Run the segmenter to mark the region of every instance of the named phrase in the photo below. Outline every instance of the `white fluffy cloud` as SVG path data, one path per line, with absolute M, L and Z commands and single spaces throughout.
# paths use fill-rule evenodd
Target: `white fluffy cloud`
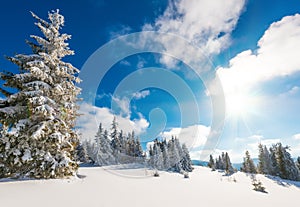
M 132 120 L 123 117 L 114 115 L 108 108 L 100 108 L 89 104 L 84 102 L 84 103 L 80 104 L 80 108 L 79 113 L 84 115 L 79 117 L 77 121 L 77 125 L 81 134 L 83 139 L 93 139 L 97 131 L 99 124 L 102 123 L 103 127 L 107 129 L 110 129 L 113 118 L 115 116 L 117 120 L 119 128 L 123 130 L 125 133 L 130 132 L 134 130 L 137 135 L 141 134 L 143 132 L 148 128 L 149 124 L 145 118 L 141 117 L 140 119 Z
M 113 107 L 112 110 L 119 113 L 121 116 L 129 118 L 131 114 L 130 105 L 131 98 L 137 100 L 142 99 L 151 94 L 149 90 L 144 90 L 142 91 L 135 92 L 129 97 L 125 96 L 121 98 L 117 96 L 111 96 L 111 98 L 113 102 L 112 107 Z
M 149 95 L 150 95 L 150 91 L 148 90 L 142 90 L 144 91 L 136 92 L 133 94 L 133 98 L 137 100 L 140 99 L 144 98 Z
M 158 17 L 153 25 L 148 24 L 144 26 L 144 30 L 155 30 L 161 32 L 172 33 L 184 38 L 193 43 L 202 49 L 206 55 L 217 54 L 230 44 L 230 34 L 235 27 L 241 12 L 245 4 L 245 0 L 220 1 L 202 0 L 176 0 L 170 2 L 167 8 L 162 16 Z M 168 53 L 178 57 L 186 56 L 187 58 L 198 59 L 204 55 L 202 54 L 198 54 L 193 51 L 185 50 L 182 45 L 174 44 L 173 40 L 165 39 L 160 41 L 164 44 L 166 51 Z M 161 63 L 171 67 L 174 67 L 174 61 L 171 61 L 167 58 L 161 58 Z
M 185 143 L 191 150 L 201 147 L 205 144 L 206 141 L 210 131 L 210 127 L 209 127 L 202 125 L 193 125 L 185 128 L 172 128 L 171 130 L 162 132 L 160 135 L 168 140 L 173 136 L 175 136 L 179 139 L 181 143 Z
M 299 134 L 296 134 L 292 137 L 296 140 L 300 140 L 300 132 Z
M 235 93 L 237 89 L 246 91 L 254 85 L 278 77 L 284 77 L 300 71 L 300 60 L 299 56 L 300 52 L 300 15 L 298 14 L 291 16 L 286 16 L 279 21 L 272 24 L 270 26 L 259 41 L 257 51 L 246 50 L 240 53 L 230 60 L 229 68 L 218 68 L 218 74 L 224 87 L 226 93 Z

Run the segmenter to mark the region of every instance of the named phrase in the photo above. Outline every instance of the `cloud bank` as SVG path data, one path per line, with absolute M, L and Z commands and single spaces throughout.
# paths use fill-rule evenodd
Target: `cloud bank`
M 258 48 L 257 51 L 246 50 L 240 53 L 230 60 L 229 67 L 224 68 L 222 67 L 218 68 L 217 72 L 222 82 L 226 94 L 235 93 L 237 89 L 244 91 L 250 90 L 255 85 L 280 77 L 287 77 L 295 73 L 300 71 L 300 60 L 299 56 L 300 52 L 300 14 L 296 14 L 292 16 L 287 16 L 278 21 L 271 24 L 257 44 Z
M 245 1 L 243 0 L 222 1 L 200 0 L 177 0 L 173 1 L 170 1 L 168 6 L 163 15 L 159 16 L 153 24 L 148 24 L 144 25 L 143 30 L 146 31 L 153 30 L 164 33 L 172 33 L 186 39 L 187 40 L 203 50 L 202 54 L 198 54 L 193 51 L 186 50 L 181 45 L 175 44 L 171 39 L 164 39 L 161 41 L 165 47 L 165 52 L 173 55 L 181 58 L 183 54 L 188 59 L 195 60 L 203 57 L 204 54 L 208 56 L 221 53 L 220 52 L 229 46 L 231 41 L 230 35 L 237 23 L 239 17 L 244 7 Z M 163 56 L 159 62 L 168 67 L 174 67 L 176 62 L 168 57 Z
M 99 124 L 102 123 L 102 126 L 106 129 L 110 129 L 112 121 L 115 115 L 117 120 L 119 129 L 122 129 L 124 133 L 129 133 L 127 132 L 135 131 L 136 135 L 138 135 L 142 133 L 148 128 L 149 124 L 145 118 L 141 117 L 138 119 L 131 120 L 125 116 L 125 118 L 120 115 L 116 115 L 111 112 L 108 108 L 102 107 L 97 107 L 84 102 L 80 104 L 80 108 L 79 113 L 83 115 L 79 117 L 77 121 L 78 130 L 82 135 L 82 139 L 89 139 L 93 140 L 98 129 Z

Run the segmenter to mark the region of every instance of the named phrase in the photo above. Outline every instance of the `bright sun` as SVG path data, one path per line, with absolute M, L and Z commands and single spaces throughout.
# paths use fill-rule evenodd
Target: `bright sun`
M 226 97 L 226 101 L 227 115 L 236 117 L 245 116 L 248 112 L 249 114 L 250 110 L 254 107 L 254 98 L 246 94 L 232 94 Z

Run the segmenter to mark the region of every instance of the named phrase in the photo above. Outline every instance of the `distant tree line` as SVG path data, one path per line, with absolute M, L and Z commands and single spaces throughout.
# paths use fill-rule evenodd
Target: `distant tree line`
M 86 140 L 81 143 L 78 148 L 78 157 L 79 161 L 84 162 L 90 162 L 100 166 L 111 165 L 115 164 L 138 163 L 143 163 L 146 156 L 142 149 L 142 147 L 139 139 L 135 136 L 134 132 L 129 133 L 125 136 L 122 130 L 119 131 L 117 125 L 116 118 L 114 118 L 111 127 L 110 132 L 106 129 L 103 128 L 101 122 L 100 124 L 94 140 Z
M 234 173 L 235 170 L 234 169 L 230 160 L 230 158 L 227 152 L 222 152 L 222 154 L 217 157 L 219 158 L 214 159 L 212 155 L 210 155 L 209 164 L 208 162 L 208 167 L 212 168 L 212 170 L 216 170 L 216 169 L 220 170 L 224 170 L 227 175 Z
M 78 160 L 84 163 L 93 163 L 100 166 L 119 164 L 137 163 L 146 164 L 150 167 L 157 170 L 164 170 L 178 172 L 191 172 L 193 169 L 188 149 L 184 143 L 182 146 L 177 138 L 173 137 L 167 142 L 166 140 L 160 141 L 156 138 L 151 146 L 150 144 L 148 153 L 143 151 L 139 138 L 136 137 L 134 131 L 125 135 L 124 135 L 123 131 L 118 129 L 118 125 L 115 118 L 114 118 L 111 125 L 110 131 L 102 127 L 102 124 L 100 124 L 94 140 L 85 140 L 78 146 L 77 151 Z
M 187 146 L 184 144 L 181 145 L 179 141 L 176 137 L 172 137 L 168 142 L 166 140 L 160 141 L 156 139 L 154 142 L 154 144 L 150 146 L 149 153 L 149 165 L 156 169 L 161 170 L 168 170 L 178 172 L 192 172 L 193 168 L 192 163 Z
M 241 170 L 242 172 L 256 174 L 256 173 L 275 176 L 279 176 L 281 178 L 290 180 L 299 181 L 300 179 L 300 158 L 299 156 L 295 162 L 289 153 L 290 147 L 288 146 L 283 146 L 282 143 L 273 144 L 269 149 L 264 145 L 260 143 L 258 146 L 259 155 L 258 153 L 258 163 L 256 167 L 253 160 L 250 155 L 249 151 L 246 150 L 244 160 L 242 164 Z M 211 154 L 208 166 L 213 169 L 217 169 L 228 170 L 227 166 L 223 164 L 226 163 L 226 154 L 222 153 L 222 156 L 218 156 L 220 157 L 214 161 L 214 160 Z

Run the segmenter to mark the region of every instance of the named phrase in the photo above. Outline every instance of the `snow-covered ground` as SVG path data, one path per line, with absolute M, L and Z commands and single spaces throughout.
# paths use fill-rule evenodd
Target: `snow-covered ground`
M 153 171 L 142 168 L 126 168 L 115 166 L 109 168 L 95 167 L 81 167 L 79 170 L 79 177 L 62 180 L 25 180 L 21 181 L 7 180 L 0 180 L 0 207 L 55 207 L 66 206 L 75 207 L 110 207 L 114 206 L 119 207 L 135 207 L 166 206 L 179 207 L 205 206 L 209 207 L 218 206 L 229 206 L 234 207 L 243 206 L 270 206 L 274 207 L 285 206 L 298 206 L 300 197 L 300 182 L 289 182 L 278 179 L 270 179 L 261 175 L 257 175 L 257 179 L 261 181 L 266 188 L 267 193 L 263 193 L 252 190 L 251 178 L 245 174 L 240 172 L 236 173 L 231 176 L 224 176 L 219 172 L 211 172 L 210 169 L 203 167 L 195 167 L 195 170 L 191 173 L 189 179 L 185 179 L 182 175 L 174 173 L 160 172 L 160 177 L 152 177 Z

